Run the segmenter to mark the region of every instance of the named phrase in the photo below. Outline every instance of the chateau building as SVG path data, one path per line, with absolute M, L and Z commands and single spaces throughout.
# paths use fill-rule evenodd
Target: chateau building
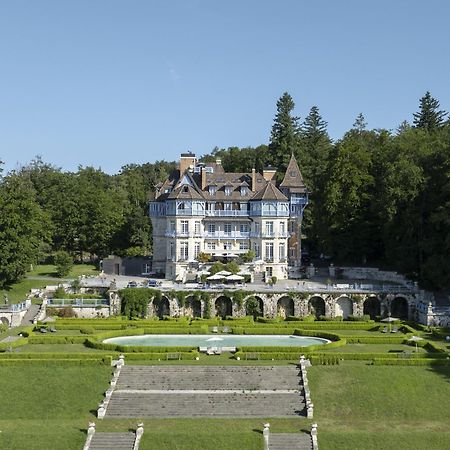
M 166 279 L 182 279 L 200 253 L 208 253 L 213 260 L 231 260 L 251 250 L 255 253 L 255 262 L 267 277 L 275 276 L 279 279 L 288 278 L 288 266 L 300 266 L 301 250 L 301 223 L 304 209 L 308 202 L 308 191 L 304 183 L 296 159 L 292 156 L 281 184 L 276 182 L 276 169 L 269 167 L 260 174 L 253 169 L 251 173 L 226 173 L 219 159 L 214 163 L 199 163 L 193 153 L 182 153 L 180 159 L 179 168 L 172 173 L 166 181 L 156 186 L 155 200 L 150 203 L 150 215 L 153 227 L 153 271 L 165 274 Z

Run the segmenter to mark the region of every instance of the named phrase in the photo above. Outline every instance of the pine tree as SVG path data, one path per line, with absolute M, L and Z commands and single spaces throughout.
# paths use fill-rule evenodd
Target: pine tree
M 292 153 L 296 154 L 298 152 L 299 140 L 299 117 L 293 116 L 292 112 L 296 106 L 291 96 L 286 91 L 277 102 L 277 111 L 272 128 L 269 149 L 270 154 L 269 159 L 270 163 L 277 167 L 278 171 L 282 173 L 285 171 Z
M 416 128 L 420 128 L 424 129 L 428 131 L 433 131 L 443 126 L 448 113 L 442 110 L 439 110 L 440 104 L 438 100 L 432 97 L 430 92 L 428 90 L 425 95 L 420 99 L 420 104 L 418 112 L 413 114 L 414 118 L 413 124 Z
M 361 133 L 361 132 L 366 130 L 367 124 L 367 123 L 363 114 L 361 113 L 359 113 L 355 120 L 354 124 L 353 125 L 353 129 Z

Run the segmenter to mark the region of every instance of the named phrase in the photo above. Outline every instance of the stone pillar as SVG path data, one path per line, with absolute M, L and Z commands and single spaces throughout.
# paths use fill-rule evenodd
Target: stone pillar
M 89 450 L 92 439 L 95 433 L 95 423 L 91 422 L 90 421 L 87 432 L 87 436 L 85 444 L 83 448 L 83 450 Z
M 144 425 L 142 422 L 138 424 L 138 428 L 136 430 L 135 440 L 133 448 L 133 450 L 138 450 L 139 448 L 140 442 L 142 438 L 144 431 Z
M 312 425 L 311 423 L 311 432 L 312 446 L 313 450 L 318 450 L 318 446 L 317 431 L 317 423 L 313 423 Z
M 270 425 L 271 424 L 268 423 L 264 424 L 263 434 L 264 444 L 264 450 L 269 450 L 269 441 L 270 429 Z

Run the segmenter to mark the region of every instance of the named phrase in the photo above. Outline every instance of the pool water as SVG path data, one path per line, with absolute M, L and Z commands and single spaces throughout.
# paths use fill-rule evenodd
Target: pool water
M 155 335 L 144 335 L 130 336 L 110 338 L 103 341 L 104 343 L 120 345 L 141 346 L 180 346 L 203 347 L 228 347 L 251 346 L 304 346 L 319 345 L 329 343 L 329 340 L 321 338 L 305 336 L 281 335 Z

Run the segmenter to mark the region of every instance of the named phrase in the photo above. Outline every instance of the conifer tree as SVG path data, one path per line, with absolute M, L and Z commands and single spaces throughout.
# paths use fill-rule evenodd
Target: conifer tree
M 416 128 L 420 128 L 424 129 L 428 131 L 433 131 L 443 126 L 448 113 L 444 111 L 439 109 L 440 105 L 439 101 L 431 96 L 431 94 L 428 90 L 425 95 L 420 99 L 419 111 L 413 114 L 414 118 L 413 124 Z
M 280 173 L 284 172 L 287 166 L 292 153 L 297 154 L 299 142 L 299 117 L 293 116 L 292 113 L 296 105 L 291 97 L 286 91 L 277 102 L 277 111 L 272 128 L 269 147 L 269 162 L 277 168 Z

